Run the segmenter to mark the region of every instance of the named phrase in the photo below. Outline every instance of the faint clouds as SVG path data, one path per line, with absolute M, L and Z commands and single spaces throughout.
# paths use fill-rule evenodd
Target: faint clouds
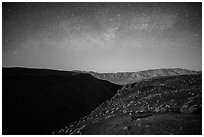
M 111 27 L 112 28 L 108 28 L 103 34 L 104 38 L 106 41 L 110 41 L 114 39 L 116 35 L 115 32 L 116 34 L 116 30 L 115 29 Z
M 155 31 L 161 31 L 174 28 L 174 24 L 179 21 L 177 14 L 174 14 L 162 13 L 158 15 L 156 15 L 154 14 L 146 16 L 137 16 L 131 19 L 129 23 L 129 27 L 130 31 L 134 31 L 145 30 L 148 32 Z
M 138 30 L 145 30 L 149 28 L 147 27 L 149 27 L 147 23 L 143 24 L 138 24 L 134 25 L 136 24 L 132 24 L 130 25 L 130 29 L 131 31 Z
M 90 33 L 86 33 L 83 35 L 85 40 L 88 40 L 86 41 L 93 45 L 98 45 L 96 46 L 103 47 L 104 45 L 104 43 L 102 39 L 99 35 L 95 33 L 96 34 Z

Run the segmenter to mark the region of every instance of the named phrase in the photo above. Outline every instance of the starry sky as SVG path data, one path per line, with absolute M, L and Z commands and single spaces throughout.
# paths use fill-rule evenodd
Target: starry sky
M 65 3 L 58 3 L 54 2 L 46 3 L 7 3 L 3 2 L 2 7 L 2 65 L 8 67 L 20 66 L 23 67 L 46 68 L 68 70 L 80 70 L 102 72 L 136 71 L 159 68 L 181 68 L 193 70 L 202 70 L 202 3 L 143 3 L 139 2 L 125 3 L 73 3 L 69 2 Z

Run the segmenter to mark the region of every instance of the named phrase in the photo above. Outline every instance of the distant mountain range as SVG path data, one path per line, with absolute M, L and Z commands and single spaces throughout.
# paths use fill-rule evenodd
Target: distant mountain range
M 143 71 L 135 72 L 126 72 L 108 73 L 99 73 L 91 71 L 90 72 L 82 71 L 77 71 L 75 72 L 88 73 L 97 78 L 100 79 L 106 80 L 116 84 L 123 85 L 130 84 L 128 83 L 133 83 L 144 80 L 145 79 L 149 79 L 157 77 L 166 76 L 170 76 L 187 75 L 194 74 L 198 74 L 202 73 L 199 71 L 195 71 L 178 68 L 171 68 L 167 69 L 156 69 Z

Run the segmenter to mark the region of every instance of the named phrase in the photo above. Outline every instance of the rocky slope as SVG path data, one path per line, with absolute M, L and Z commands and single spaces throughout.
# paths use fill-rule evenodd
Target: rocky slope
M 202 134 L 202 74 L 196 74 L 188 75 L 169 76 L 163 77 L 157 77 L 150 79 L 143 80 L 139 82 L 131 84 L 125 85 L 122 89 L 118 90 L 116 94 L 109 100 L 99 106 L 88 115 L 80 119 L 69 124 L 60 130 L 52 132 L 52 134 L 101 134 L 105 135 L 110 134 L 165 134 L 165 135 L 172 134 Z
M 2 75 L 2 100 L 3 98 L 2 104 L 3 134 L 46 134 L 51 131 L 55 130 L 70 122 L 71 121 L 76 120 L 88 114 L 101 103 L 112 97 L 121 86 L 116 85 L 111 83 L 107 81 L 101 80 L 95 78 L 89 74 L 80 73 L 74 72 L 63 71 L 59 71 L 44 69 L 13 68 L 3 68 Z
M 88 73 L 95 77 L 99 79 L 107 80 L 111 82 L 116 84 L 125 85 L 130 83 L 134 83 L 145 79 L 150 79 L 155 77 L 168 76 L 186 75 L 194 74 L 198 74 L 201 72 L 194 71 L 178 68 L 171 68 L 169 69 L 158 69 L 150 70 L 135 72 L 127 72 L 109 73 L 103 73 L 89 72 L 85 72 L 83 73 Z

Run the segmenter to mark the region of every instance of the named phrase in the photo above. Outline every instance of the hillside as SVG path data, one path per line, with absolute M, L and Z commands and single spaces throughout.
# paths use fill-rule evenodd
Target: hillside
M 158 77 L 141 81 L 136 83 L 126 85 L 120 90 L 109 100 L 99 106 L 88 115 L 82 118 L 67 125 L 63 129 L 56 131 L 52 132 L 52 134 L 83 134 L 87 135 L 94 134 L 100 135 L 117 134 L 135 134 L 140 135 L 148 134 L 152 135 L 161 134 L 165 135 L 176 134 L 202 134 L 202 74 L 195 74 L 193 75 L 170 76 L 162 77 Z
M 186 75 L 194 74 L 198 74 L 201 72 L 194 71 L 178 68 L 170 68 L 168 69 L 158 69 L 148 70 L 136 72 L 127 72 L 109 73 L 103 73 L 89 72 L 85 72 L 83 73 L 88 73 L 95 77 L 99 79 L 107 80 L 111 82 L 116 84 L 125 85 L 130 83 L 134 83 L 145 79 L 150 79 L 155 77 L 168 76 Z
M 111 83 L 107 81 L 101 80 L 95 78 L 89 74 L 80 73 L 74 72 L 49 70 L 47 69 L 39 69 L 17 68 L 3 68 L 2 73 L 3 74 L 2 79 L 2 104 L 3 134 L 46 134 L 61 127 L 70 122 L 78 119 L 88 114 L 101 103 L 112 97 L 121 86 L 116 85 Z

